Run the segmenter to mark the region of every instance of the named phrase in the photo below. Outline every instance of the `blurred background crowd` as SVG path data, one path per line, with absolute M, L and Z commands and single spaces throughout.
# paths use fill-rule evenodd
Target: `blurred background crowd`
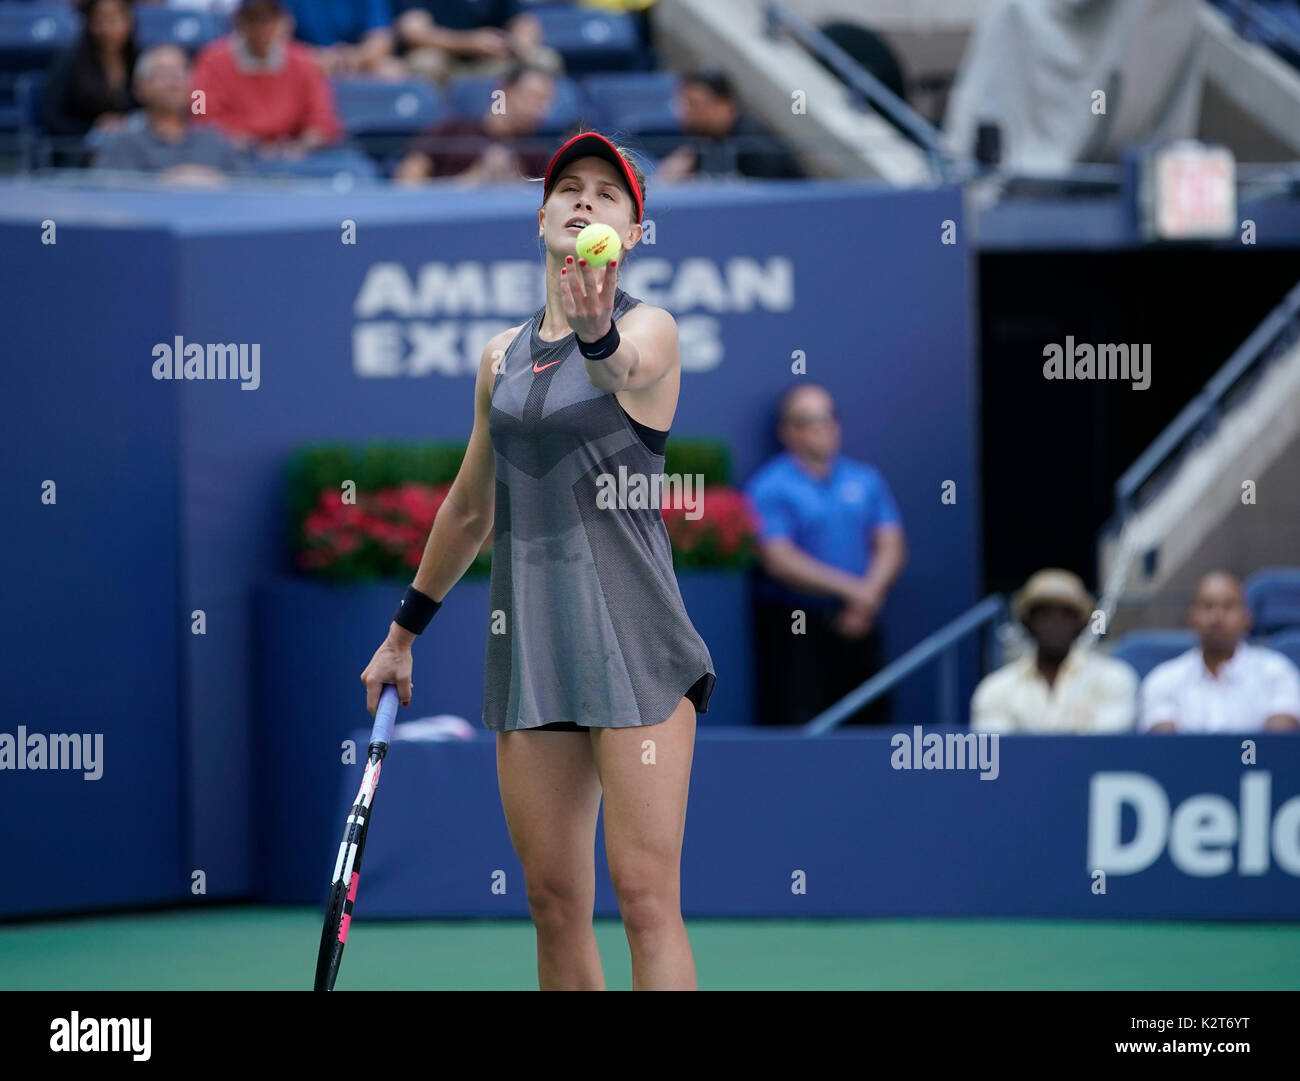
M 648 2 L 560 4 L 507 0 L 110 0 L 79 0 L 65 5 L 3 5 L 0 21 L 13 29 L 1 98 L 8 92 L 10 125 L 28 140 L 34 164 L 159 172 L 179 181 L 216 183 L 224 176 L 259 173 L 379 177 L 410 185 L 449 178 L 465 184 L 498 183 L 540 174 L 554 141 L 584 125 L 636 134 L 648 150 L 656 185 L 696 176 L 797 177 L 805 174 L 788 148 L 739 106 L 728 75 L 712 64 L 680 72 L 660 62 L 650 41 Z M 30 33 L 37 12 L 48 23 L 43 33 Z M 602 10 L 623 16 L 601 20 Z

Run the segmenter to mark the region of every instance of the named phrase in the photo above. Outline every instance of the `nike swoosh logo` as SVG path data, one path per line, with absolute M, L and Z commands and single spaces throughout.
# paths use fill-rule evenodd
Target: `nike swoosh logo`
M 534 361 L 533 370 L 536 374 L 556 364 L 561 363 L 564 358 L 549 363 L 540 367 Z

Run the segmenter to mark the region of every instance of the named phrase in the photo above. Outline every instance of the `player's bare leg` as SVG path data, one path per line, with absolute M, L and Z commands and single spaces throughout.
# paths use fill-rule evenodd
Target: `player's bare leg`
M 633 990 L 696 990 L 695 967 L 680 907 L 680 864 L 696 723 L 694 705 L 684 697 L 667 721 L 653 726 L 613 729 L 592 729 L 591 737 L 604 795 L 604 826 L 609 867 L 630 948 Z
M 510 731 L 497 733 L 498 777 L 505 815 L 515 852 L 524 868 L 526 890 L 537 939 L 538 981 L 540 990 L 603 990 L 605 986 L 593 928 L 595 888 L 594 847 L 601 792 L 590 739 L 586 733 Z

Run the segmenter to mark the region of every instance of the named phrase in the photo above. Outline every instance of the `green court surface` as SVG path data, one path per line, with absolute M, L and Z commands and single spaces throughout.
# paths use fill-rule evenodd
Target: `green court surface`
M 701 990 L 926 989 L 1155 989 L 1159 990 L 1300 989 L 1300 924 L 888 919 L 884 920 L 688 920 Z M 311 989 L 322 916 L 310 908 L 233 907 L 0 925 L 0 990 Z M 336 989 L 524 990 L 536 988 L 534 932 L 528 921 L 457 921 L 367 922 L 359 918 L 352 929 Z M 595 926 L 608 988 L 629 990 L 632 975 L 621 923 L 602 919 Z

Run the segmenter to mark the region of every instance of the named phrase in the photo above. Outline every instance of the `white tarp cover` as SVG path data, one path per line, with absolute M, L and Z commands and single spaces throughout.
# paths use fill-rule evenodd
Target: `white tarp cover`
M 1196 132 L 1204 68 L 1197 10 L 1202 0 L 989 0 L 977 23 L 950 97 L 943 137 L 955 155 L 972 154 L 979 123 L 993 120 L 1001 129 L 1002 165 L 1011 172 L 1055 174 L 1075 163 L 1116 161 L 1123 146 L 1134 142 L 1193 137 Z M 1105 92 L 1104 114 L 1095 113 L 1094 92 Z

